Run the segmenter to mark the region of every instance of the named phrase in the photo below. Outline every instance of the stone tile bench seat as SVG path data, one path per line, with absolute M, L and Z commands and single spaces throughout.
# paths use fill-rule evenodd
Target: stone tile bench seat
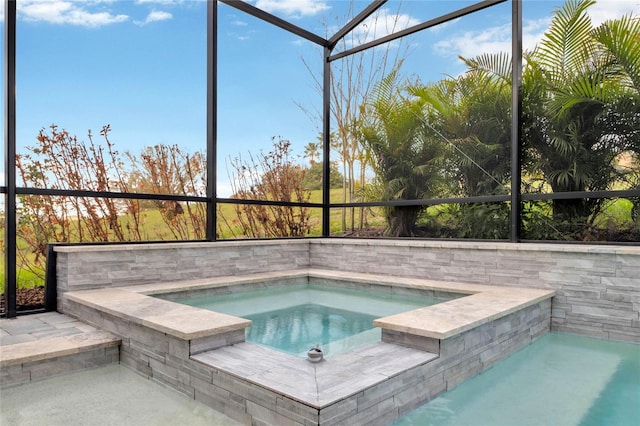
M 167 357 L 186 359 L 191 355 L 244 341 L 245 329 L 251 325 L 251 321 L 245 319 L 179 304 L 138 293 L 131 288 L 120 287 L 70 292 L 65 293 L 63 297 L 63 307 L 65 312 L 94 326 L 111 332 L 119 336 L 123 341 L 121 352 L 121 362 L 150 377 L 154 376 L 151 359 L 165 363 Z
M 375 320 L 374 325 L 381 328 L 439 339 L 445 339 L 508 315 L 522 309 L 535 305 L 544 300 L 548 300 L 555 296 L 555 290 L 545 289 L 486 285 L 403 277 L 390 277 L 379 275 L 311 269 L 306 272 L 311 277 L 346 280 L 388 287 L 392 285 L 396 288 L 428 290 L 433 291 L 434 296 L 455 297 L 455 299 L 434 305 L 405 312 Z

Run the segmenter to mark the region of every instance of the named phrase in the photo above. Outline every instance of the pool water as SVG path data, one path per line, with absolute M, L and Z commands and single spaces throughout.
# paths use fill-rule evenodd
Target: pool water
M 640 345 L 606 341 L 580 336 L 550 333 L 502 361 L 483 373 L 463 383 L 398 420 L 394 425 L 494 425 L 614 425 L 618 426 L 637 425 L 640 419 Z
M 123 365 L 113 364 L 102 367 L 63 375 L 15 387 L 0 388 L 0 425 L 7 426 L 110 426 L 142 426 L 146 425 L 163 426 L 187 425 L 192 426 L 238 426 L 242 424 L 221 413 L 174 390 L 145 378 Z
M 312 284 L 303 284 L 266 288 L 220 295 L 212 295 L 175 300 L 179 303 L 245 318 L 253 321 L 253 325 L 247 329 L 245 337 L 247 341 L 265 346 L 297 356 L 305 356 L 309 348 L 319 345 L 326 356 L 347 352 L 362 345 L 380 341 L 381 330 L 372 326 L 374 319 L 444 302 L 444 299 L 400 295 L 365 289 L 359 290 Z
M 247 341 L 271 347 L 293 355 L 304 356 L 310 347 L 317 345 L 323 348 L 323 352 L 335 354 L 341 351 L 331 345 L 373 329 L 372 323 L 376 316 L 314 304 L 304 304 L 293 307 L 247 316 L 245 318 L 252 320 L 254 324 L 247 331 L 245 336 Z M 372 332 L 372 338 L 379 339 L 379 332 L 374 336 Z

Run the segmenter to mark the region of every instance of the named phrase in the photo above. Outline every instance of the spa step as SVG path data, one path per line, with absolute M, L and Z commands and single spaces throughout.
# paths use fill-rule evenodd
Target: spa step
M 71 372 L 119 362 L 119 348 L 121 341 L 116 335 L 100 330 L 95 330 L 82 333 L 8 345 L 0 346 L 0 387 L 21 384 L 36 380 Z

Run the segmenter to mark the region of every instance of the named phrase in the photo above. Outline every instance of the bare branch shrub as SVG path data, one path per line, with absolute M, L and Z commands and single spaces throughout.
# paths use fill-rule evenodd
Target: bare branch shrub
M 84 196 L 72 197 L 58 197 L 39 195 L 21 196 L 19 206 L 19 234 L 35 257 L 35 261 L 28 259 L 28 254 L 22 251 L 23 262 L 34 274 L 42 274 L 47 242 L 114 241 L 133 241 L 142 239 L 140 210 L 136 200 L 125 200 Z M 59 130 L 56 125 L 51 125 L 48 132 L 42 128 L 37 137 L 37 146 L 26 147 L 30 153 L 16 155 L 17 172 L 24 186 L 29 187 L 53 189 L 128 192 L 126 177 L 123 173 L 124 165 L 109 139 L 110 125 L 104 126 L 100 133 L 107 147 L 94 143 L 92 132 L 88 132 L 88 144 L 80 141 L 65 130 Z M 127 216 L 127 220 L 121 220 L 122 216 Z
M 104 126 L 100 132 L 103 142 L 96 143 L 90 130 L 87 143 L 80 140 L 53 124 L 48 130 L 42 128 L 37 137 L 37 144 L 26 148 L 29 153 L 16 155 L 17 171 L 24 187 L 84 191 L 139 192 L 166 194 L 203 195 L 206 191 L 205 156 L 197 151 L 193 156 L 182 152 L 176 146 L 157 146 L 144 148 L 138 159 L 127 152 L 123 158 L 109 138 L 110 125 Z M 81 196 L 22 195 L 18 204 L 18 229 L 24 249 L 18 250 L 19 266 L 43 278 L 47 242 L 115 242 L 174 239 L 203 239 L 206 231 L 206 203 L 185 203 Z M 145 210 L 157 208 L 160 212 L 164 224 L 147 224 L 148 214 Z
M 305 171 L 301 166 L 294 163 L 290 152 L 291 144 L 288 140 L 273 137 L 273 149 L 266 154 L 262 152 L 256 156 L 250 153 L 246 161 L 239 156 L 229 161 L 230 170 L 229 177 L 234 195 L 232 197 L 237 199 L 305 203 L 310 201 L 310 191 L 304 189 L 303 183 Z M 307 235 L 311 229 L 309 209 L 305 207 L 249 204 L 237 204 L 235 208 L 236 217 L 232 222 L 235 226 L 240 228 L 243 235 L 254 238 L 263 238 L 291 236 L 295 237 Z
M 177 145 L 156 145 L 152 147 L 145 147 L 138 158 L 127 151 L 128 157 L 133 167 L 131 179 L 141 192 L 164 194 L 176 194 L 194 196 L 206 196 L 206 156 L 200 152 L 190 155 L 181 151 Z M 171 233 L 172 238 L 179 240 L 202 239 L 206 238 L 206 203 L 193 203 L 187 202 L 183 204 L 176 201 L 168 201 L 154 200 L 150 202 L 153 208 L 159 209 L 164 223 Z

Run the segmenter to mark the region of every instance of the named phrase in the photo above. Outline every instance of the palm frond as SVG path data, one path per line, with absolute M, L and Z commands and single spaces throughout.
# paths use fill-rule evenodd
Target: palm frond
M 591 50 L 590 36 L 592 29 L 591 19 L 587 13 L 587 9 L 594 4 L 595 0 L 566 0 L 561 8 L 556 11 L 549 28 L 532 54 L 543 67 L 552 73 L 552 77 L 561 81 L 580 68 L 587 56 L 585 52 Z
M 607 79 L 600 69 L 590 73 L 582 73 L 567 81 L 564 87 L 557 89 L 555 95 L 548 103 L 549 111 L 552 115 L 562 116 L 569 113 L 572 109 L 579 105 L 592 104 L 596 104 L 604 106 L 606 102 L 611 101 L 619 91 L 616 84 Z
M 406 185 L 402 178 L 397 178 L 389 181 L 386 186 L 388 200 L 392 200 L 403 199 L 403 194 L 406 189 Z
M 469 69 L 467 73 L 472 74 L 476 74 L 489 80 L 506 85 L 511 85 L 511 69 L 512 63 L 510 54 L 506 52 L 492 54 L 486 53 L 476 57 L 468 59 L 460 56 L 460 59 L 466 64 Z
M 569 157 L 575 155 L 576 147 L 575 145 L 571 143 L 569 139 L 561 136 L 556 136 L 551 138 L 551 146 L 553 146 L 557 152 L 557 154 L 564 158 Z
M 594 30 L 594 37 L 611 53 L 626 75 L 629 79 L 631 84 L 635 89 L 636 94 L 640 93 L 640 17 L 629 15 L 625 15 L 619 19 L 607 21 Z
M 398 98 L 398 93 L 397 89 L 398 85 L 398 78 L 399 70 L 396 68 L 378 82 L 374 87 L 371 93 L 369 104 L 375 109 L 383 114 L 390 113 L 395 109 Z

